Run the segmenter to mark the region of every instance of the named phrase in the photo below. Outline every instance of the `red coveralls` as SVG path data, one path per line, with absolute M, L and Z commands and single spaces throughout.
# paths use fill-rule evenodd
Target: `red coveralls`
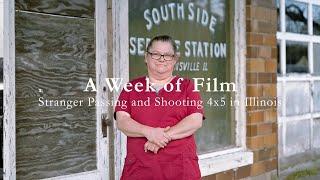
M 148 140 L 144 137 L 139 138 L 133 137 L 127 137 L 127 153 L 121 178 L 121 180 L 199 180 L 201 176 L 200 173 L 194 135 L 182 139 L 170 141 L 166 147 L 159 150 L 157 155 L 150 151 L 146 152 L 144 150 L 144 145 Z M 191 92 L 194 88 L 193 82 L 188 79 L 183 79 L 180 86 L 181 92 L 176 92 L 174 89 L 172 92 L 168 92 L 162 89 L 158 92 L 138 92 L 133 89 L 130 93 L 122 90 L 118 100 L 121 101 L 125 100 L 127 107 L 116 106 L 115 113 L 118 111 L 124 111 L 130 114 L 131 118 L 142 124 L 152 127 L 160 127 L 164 128 L 168 126 L 172 127 L 187 116 L 197 112 L 203 114 L 203 107 L 197 108 L 197 106 L 161 106 L 160 101 L 160 97 L 167 101 L 172 100 L 174 101 L 191 100 L 201 101 L 200 93 L 196 92 Z M 144 106 L 132 106 L 131 104 L 132 100 L 141 100 L 145 101 L 149 98 L 150 100 L 150 105 Z M 134 85 L 140 81 L 146 88 L 146 77 L 141 77 L 130 82 Z M 179 77 L 175 76 L 171 81 L 176 90 L 177 87 L 176 82 Z M 155 101 L 158 96 L 158 102 Z

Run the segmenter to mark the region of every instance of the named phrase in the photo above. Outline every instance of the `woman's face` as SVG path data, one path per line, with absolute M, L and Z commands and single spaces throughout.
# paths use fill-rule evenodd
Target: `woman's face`
M 171 75 L 174 69 L 174 66 L 177 60 L 177 57 L 174 52 L 172 45 L 168 42 L 158 41 L 154 41 L 151 47 L 147 53 L 146 51 L 145 58 L 145 62 L 146 62 L 149 74 L 151 73 L 152 75 L 161 76 Z M 173 56 L 171 61 L 166 60 L 169 56 Z M 161 56 L 158 60 L 153 57 L 160 56 L 158 55 L 163 55 L 165 56 Z

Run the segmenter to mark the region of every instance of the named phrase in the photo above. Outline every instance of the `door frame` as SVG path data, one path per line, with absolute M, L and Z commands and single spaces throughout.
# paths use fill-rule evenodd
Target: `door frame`
M 123 82 L 129 82 L 129 59 L 128 61 L 129 53 L 129 24 L 128 19 L 129 21 L 128 14 L 128 0 L 112 0 L 112 12 L 113 46 L 112 50 L 113 56 L 113 77 L 118 78 L 122 78 Z M 120 131 L 120 130 L 116 128 L 116 121 L 112 121 L 114 122 L 114 151 L 113 153 L 115 158 L 114 161 L 114 167 L 115 179 L 120 179 L 122 171 L 124 165 L 124 161 L 126 154 L 127 136 Z M 113 94 L 113 99 L 118 99 L 120 92 L 115 91 Z
M 15 25 L 14 18 L 15 20 L 14 1 L 4 1 L 4 24 L 3 28 L 4 32 L 4 42 L 3 49 L 4 47 L 3 68 L 3 112 L 4 110 L 3 119 L 3 179 L 6 180 L 12 179 L 16 179 L 16 137 L 15 139 L 16 132 L 16 128 L 15 124 L 16 120 L 15 115 L 16 110 L 15 107 L 16 106 L 15 101 Z
M 15 1 L 4 1 L 4 48 L 3 71 L 4 77 L 3 104 L 4 108 L 3 125 L 3 179 L 6 180 L 16 179 L 16 122 L 15 81 Z M 96 101 L 101 101 L 109 98 L 109 94 L 103 90 L 107 85 L 105 81 L 105 77 L 108 77 L 108 64 L 107 57 L 108 51 L 107 47 L 108 39 L 106 30 L 108 25 L 107 22 L 107 6 L 108 0 L 95 0 L 95 35 L 96 57 L 96 86 L 97 90 L 96 97 Z M 106 180 L 110 179 L 109 174 L 114 174 L 109 172 L 109 136 L 103 138 L 102 127 L 102 114 L 108 114 L 110 111 L 106 107 L 96 106 L 96 154 L 97 169 L 93 171 L 84 172 L 49 178 L 46 179 L 62 179 L 66 180 L 81 179 L 93 179 Z

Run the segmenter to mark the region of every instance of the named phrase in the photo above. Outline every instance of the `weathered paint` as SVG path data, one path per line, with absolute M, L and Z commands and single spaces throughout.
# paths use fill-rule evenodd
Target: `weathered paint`
M 16 179 L 16 158 L 16 139 L 15 135 L 16 129 L 15 123 L 16 123 L 15 111 L 16 113 L 15 102 L 15 33 L 14 35 L 15 30 L 14 19 L 15 15 L 14 6 L 14 1 L 4 1 L 4 28 L 4 44 L 7 44 L 4 47 L 4 96 L 4 113 L 3 124 L 4 128 L 3 133 L 3 157 L 4 161 L 3 164 L 4 170 L 3 180 L 9 180 Z
M 128 0 L 113 0 L 112 9 L 113 14 L 112 18 L 113 22 L 113 73 L 113 77 L 122 78 L 126 83 L 129 79 L 129 62 L 128 58 L 129 54 L 128 47 L 129 42 L 128 33 L 129 35 L 128 26 Z M 124 159 L 126 155 L 126 136 L 116 128 L 116 122 L 114 121 L 114 134 L 115 140 L 114 138 L 115 170 L 115 179 L 120 179 L 121 174 L 124 163 Z M 120 92 L 115 92 L 112 98 L 116 99 L 119 96 Z

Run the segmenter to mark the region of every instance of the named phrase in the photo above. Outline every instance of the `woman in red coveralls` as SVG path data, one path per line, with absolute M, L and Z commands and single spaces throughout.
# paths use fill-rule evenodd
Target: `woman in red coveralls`
M 201 178 L 199 167 L 194 134 L 202 125 L 202 120 L 204 119 L 202 102 L 199 92 L 193 92 L 194 86 L 191 80 L 178 77 L 173 75 L 174 66 L 178 59 L 177 48 L 174 42 L 170 36 L 163 35 L 153 38 L 148 45 L 145 56 L 145 60 L 148 70 L 148 75 L 131 81 L 132 87 L 136 85 L 140 87 L 145 87 L 143 91 L 132 88 L 132 91 L 122 90 L 118 100 L 127 102 L 127 106 L 116 106 L 115 111 L 115 115 L 117 122 L 117 126 L 123 133 L 127 135 L 127 153 L 121 178 L 123 180 L 198 180 Z M 150 104 L 143 106 L 136 106 L 130 103 L 137 100 L 148 101 Z M 149 86 L 151 91 L 146 90 Z M 168 104 L 162 103 L 172 101 Z

